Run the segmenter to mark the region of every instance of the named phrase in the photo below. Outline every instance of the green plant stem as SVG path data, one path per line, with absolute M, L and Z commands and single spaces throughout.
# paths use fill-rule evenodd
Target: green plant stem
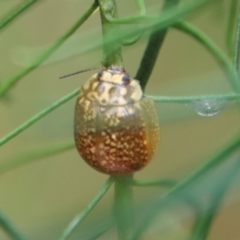
M 155 29 L 164 28 L 169 26 L 178 20 L 185 15 L 202 6 L 207 3 L 211 2 L 211 0 L 210 1 L 204 0 L 194 0 L 189 3 L 184 5 L 184 6 L 177 9 L 174 8 L 169 10 L 162 13 L 161 17 L 155 16 L 144 15 L 144 16 L 140 15 L 127 17 L 119 18 L 113 18 L 109 16 L 106 17 L 107 20 L 112 23 L 119 24 L 132 24 L 141 23 L 145 24 L 150 23 L 157 28 Z M 149 29 L 149 26 L 147 26 L 143 29 Z
M 152 186 L 156 186 L 171 187 L 175 185 L 176 185 L 177 181 L 178 180 L 172 179 L 166 179 L 168 178 L 164 179 L 164 178 L 162 179 L 145 180 L 139 180 L 133 179 L 132 181 L 132 185 L 135 186 L 145 187 Z
M 144 31 L 139 31 L 141 32 L 135 35 L 137 36 L 134 36 L 128 39 L 123 39 L 122 41 L 122 45 L 125 46 L 129 46 L 135 44 L 142 36 Z M 143 0 L 136 0 L 137 3 L 140 11 L 140 15 L 145 16 L 146 14 L 146 10 L 145 1 Z M 137 25 L 134 26 L 137 27 Z
M 235 92 L 240 92 L 240 81 L 239 83 L 238 75 L 232 63 L 228 58 L 214 42 L 206 35 L 198 29 L 190 24 L 182 21 L 175 24 L 174 25 L 175 28 L 188 34 L 194 38 L 202 44 L 215 58 L 226 74 Z
M 225 99 L 230 101 L 231 100 L 236 100 L 240 98 L 240 94 L 223 94 L 221 95 L 211 95 L 193 96 L 181 96 L 177 97 L 175 96 L 160 96 L 144 95 L 147 97 L 152 99 L 157 102 L 171 102 L 182 103 L 186 103 L 192 101 L 196 101 L 208 99 Z
M 30 66 L 24 68 L 14 76 L 4 82 L 0 85 L 0 98 L 23 77 L 25 76 L 41 64 L 57 50 L 74 32 L 89 18 L 96 9 L 98 6 L 95 1 L 92 5 L 76 23 L 61 37 L 49 47 L 44 51 L 37 56 Z
M 95 240 L 97 239 L 105 233 L 111 228 L 114 226 L 113 222 L 109 222 L 109 223 L 104 225 L 102 228 L 97 231 L 96 231 L 92 234 L 91 235 L 91 236 L 86 237 L 83 239 L 91 240 Z
M 234 57 L 234 65 L 237 72 L 239 73 L 239 63 L 240 47 L 240 6 L 238 9 L 237 27 L 235 42 Z
M 170 200 L 175 200 L 178 195 L 185 188 L 190 185 L 197 179 L 213 169 L 226 160 L 229 155 L 233 153 L 233 151 L 234 151 L 240 148 L 240 132 L 230 143 L 223 147 L 201 165 L 193 171 L 182 180 L 164 195 L 159 198 L 152 206 L 150 210 L 145 214 L 145 217 L 139 225 L 135 232 L 133 239 L 139 239 L 141 235 L 147 228 L 153 220 L 156 215 L 168 204 Z
M 160 50 L 162 46 L 167 32 L 167 28 L 163 29 L 157 30 L 153 28 L 150 35 L 148 42 L 139 67 L 135 78 L 138 79 L 143 90 L 144 91 L 146 86 L 154 67 Z M 165 0 L 164 2 L 163 11 L 168 9 L 178 4 L 179 0 Z
M 7 16 L 3 19 L 0 21 L 0 30 L 4 28 L 5 26 L 11 22 L 19 15 L 29 7 L 33 4 L 39 0 L 29 0 L 27 1 L 16 8 L 9 14 L 7 14 Z
M 129 46 L 134 44 L 142 37 L 143 33 L 143 31 L 141 32 L 137 35 L 129 39 L 123 39 L 122 41 L 122 45 L 125 46 Z
M 114 179 L 113 177 L 109 177 L 108 179 L 95 197 L 86 208 L 75 217 L 70 223 L 64 231 L 61 237 L 60 236 L 60 240 L 65 240 L 69 238 L 69 237 L 77 226 L 80 224 L 91 211 L 104 195 L 110 187 L 114 181 Z
M 140 10 L 140 14 L 142 15 L 146 15 L 146 11 L 145 0 L 136 0 L 137 3 Z
M 133 232 L 134 230 L 134 214 L 133 209 L 132 188 L 132 175 L 125 175 L 121 176 L 114 176 L 115 184 L 114 206 L 114 213 L 117 224 L 118 232 L 118 240 L 130 240 Z
M 26 240 L 26 238 L 22 236 L 22 234 L 17 230 L 15 226 L 13 226 L 13 225 L 4 214 L 0 213 L 0 227 L 12 238 L 10 239 L 19 240 Z
M 41 160 L 47 157 L 54 156 L 54 155 L 62 153 L 71 149 L 75 146 L 73 142 L 69 142 L 67 143 L 49 146 L 44 148 L 45 147 L 41 147 L 41 149 L 37 149 L 29 151 L 28 152 L 21 155 L 18 154 L 18 156 L 10 159 L 6 160 L 0 162 L 0 175 L 1 175 L 9 171 L 30 163 L 32 163 L 35 161 Z
M 161 16 L 134 16 L 114 19 L 110 17 L 106 17 L 107 21 L 111 23 L 120 24 L 138 24 L 142 23 L 141 28 L 136 28 L 130 32 L 122 34 L 122 44 L 125 45 L 130 45 L 139 39 L 137 38 L 142 36 L 140 35 L 145 32 L 146 33 L 154 29 L 157 31 L 161 29 L 163 29 L 170 26 L 180 19 L 179 18 L 183 17 L 195 10 L 210 2 L 215 1 L 213 0 L 196 0 L 194 1 L 190 1 L 190 3 L 182 5 L 177 8 L 172 8 L 168 10 L 161 13 Z M 116 35 L 116 36 L 111 39 L 107 40 L 106 44 L 110 44 L 114 43 L 116 39 L 120 35 Z M 97 49 L 96 45 L 94 49 Z
M 122 39 L 122 45 L 125 46 L 129 46 L 134 44 L 138 41 L 139 41 L 142 36 L 144 32 L 140 30 L 140 33 L 137 33 L 136 36 L 134 36 L 128 39 Z M 142 16 L 146 16 L 146 11 L 145 0 L 136 0 L 137 3 L 140 11 L 140 15 Z M 138 28 L 138 26 L 136 25 L 133 27 Z
M 65 103 L 69 100 L 78 95 L 79 91 L 79 89 L 76 90 L 62 98 L 56 102 L 39 113 L 33 117 L 31 118 L 23 124 L 2 138 L 0 140 L 0 146 L 1 146 L 6 143 L 13 138 L 25 130 L 38 121 L 49 113 L 51 112 L 60 106 Z
M 231 57 L 233 56 L 233 37 L 235 26 L 235 20 L 237 15 L 238 5 L 238 0 L 231 0 L 231 4 L 229 13 L 228 18 L 227 28 L 226 33 L 226 44 L 230 58 Z
M 113 24 L 107 20 L 107 17 L 113 18 L 113 19 L 117 17 L 117 9 L 116 5 L 115 0 L 98 0 L 98 1 L 100 8 L 100 14 L 102 23 L 103 43 L 103 57 L 102 64 L 104 67 L 108 67 L 112 65 L 122 66 L 121 43 L 121 39 L 120 30 L 119 26 Z M 109 39 L 113 39 L 114 38 L 117 40 L 109 44 Z M 118 38 L 115 37 L 118 36 Z

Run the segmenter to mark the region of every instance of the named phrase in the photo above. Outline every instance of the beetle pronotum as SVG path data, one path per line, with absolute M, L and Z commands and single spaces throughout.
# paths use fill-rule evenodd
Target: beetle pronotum
M 153 101 L 143 96 L 141 88 L 138 81 L 130 77 L 122 67 L 112 66 L 93 75 L 83 86 L 76 103 L 74 128 L 75 142 L 79 153 L 86 162 L 95 169 L 103 173 L 118 175 L 128 174 L 141 169 L 152 159 L 157 150 L 159 142 L 159 125 L 157 116 Z

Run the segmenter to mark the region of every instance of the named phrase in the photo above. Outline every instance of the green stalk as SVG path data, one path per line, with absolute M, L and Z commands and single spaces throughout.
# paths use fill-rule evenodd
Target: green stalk
M 21 70 L 14 76 L 2 83 L 1 82 L 0 89 L 0 98 L 23 77 L 25 76 L 36 68 L 41 64 L 57 50 L 74 32 L 89 18 L 96 9 L 99 6 L 94 2 L 92 5 L 78 21 L 61 37 L 49 47 L 44 51 L 36 57 L 32 64 Z
M 158 30 L 156 31 L 155 25 L 152 29 L 147 45 L 138 70 L 135 78 L 139 80 L 142 88 L 144 92 L 144 90 L 150 77 L 156 62 L 159 53 L 164 41 L 167 32 L 167 28 Z M 169 8 L 178 4 L 179 0 L 168 0 L 164 2 L 163 11 Z
M 198 41 L 213 55 L 220 66 L 224 71 L 230 81 L 231 84 L 235 92 L 240 92 L 240 84 L 237 71 L 235 70 L 234 66 L 231 61 L 211 39 L 197 28 L 186 22 L 181 21 L 175 24 L 174 25 L 175 28 L 188 34 L 194 38 Z
M 234 55 L 234 65 L 237 72 L 239 73 L 239 63 L 240 47 L 240 6 L 238 9 L 237 27 L 236 34 L 235 44 Z
M 102 64 L 104 67 L 108 67 L 112 65 L 122 66 L 123 65 L 122 61 L 121 48 L 121 41 L 120 30 L 119 26 L 116 25 L 108 21 L 107 18 L 111 18 L 115 19 L 117 16 L 117 9 L 116 5 L 115 0 L 98 0 L 98 1 L 100 8 L 100 13 L 102 25 L 103 43 L 103 57 Z M 115 38 L 116 40 L 110 43 L 109 44 L 109 39 L 113 39 Z M 116 36 L 119 36 L 118 40 Z
M 73 142 L 70 142 L 62 144 L 48 146 L 46 147 L 42 147 L 39 149 L 32 150 L 27 152 L 23 154 L 18 154 L 17 157 L 2 161 L 2 159 L 1 158 L 0 167 L 0 175 L 1 175 L 9 171 L 17 168 L 27 164 L 32 163 L 35 161 L 41 160 L 47 157 L 53 156 L 69 150 L 74 148 L 73 147 L 75 146 Z
M 110 187 L 112 184 L 114 180 L 113 177 L 109 177 L 108 179 L 95 197 L 84 210 L 77 215 L 70 223 L 64 231 L 61 237 L 60 236 L 60 240 L 65 240 L 69 238 L 72 233 L 76 228 L 85 218 L 93 209 L 96 205 L 101 199 Z
M 132 185 L 135 186 L 145 187 L 154 186 L 173 187 L 172 186 L 176 185 L 177 181 L 178 180 L 172 179 L 162 178 L 162 179 L 146 180 L 139 180 L 133 179 L 132 181 Z
M 217 0 L 193 0 L 188 3 L 183 5 L 176 9 L 177 8 L 170 9 L 169 11 L 163 12 L 163 13 L 160 17 L 158 16 L 140 15 L 132 16 L 128 17 L 118 18 L 107 17 L 107 20 L 112 23 L 119 24 L 135 24 L 139 23 L 146 24 L 148 23 L 157 28 L 155 29 L 165 28 L 171 25 L 185 15 L 191 13 L 195 10 L 201 7 L 205 4 L 216 1 Z M 145 30 L 149 30 L 149 25 L 146 25 L 146 26 L 141 29 Z M 168 0 L 169 2 L 175 0 Z
M 227 26 L 226 35 L 226 39 L 225 39 L 228 52 L 229 56 L 232 58 L 234 52 L 233 47 L 233 41 L 235 26 L 235 22 L 238 10 L 238 0 L 231 0 L 231 4 L 229 13 Z
M 233 93 L 231 94 L 227 94 L 211 95 L 193 96 L 160 96 L 144 95 L 147 97 L 152 99 L 157 102 L 169 102 L 184 103 L 206 99 L 214 100 L 215 99 L 222 99 L 230 101 L 232 100 L 236 100 L 240 98 L 240 94 L 237 94 Z
M 84 239 L 91 240 L 95 240 L 99 238 L 113 227 L 113 225 L 114 225 L 112 221 L 110 222 L 109 222 L 103 226 L 99 229 L 95 231 L 89 236 L 84 236 Z
M 29 0 L 27 1 L 16 8 L 2 20 L 0 22 L 0 30 L 4 28 L 5 26 L 11 22 L 18 16 L 23 12 L 29 7 L 37 1 L 38 0 Z
M 132 175 L 126 175 L 122 176 L 116 176 L 114 177 L 115 181 L 115 185 L 114 206 L 114 211 L 117 224 L 118 232 L 118 239 L 121 240 L 130 240 L 132 236 L 134 229 L 134 216 L 133 209 L 132 188 Z
M 31 118 L 23 124 L 2 138 L 0 140 L 0 146 L 1 146 L 6 143 L 13 138 L 19 134 L 24 131 L 36 122 L 60 106 L 65 103 L 72 98 L 78 95 L 79 91 L 79 89 L 76 90 L 62 98 L 39 113 L 33 117 Z
M 140 15 L 146 15 L 146 9 L 145 0 L 136 0 L 137 3 L 140 11 Z

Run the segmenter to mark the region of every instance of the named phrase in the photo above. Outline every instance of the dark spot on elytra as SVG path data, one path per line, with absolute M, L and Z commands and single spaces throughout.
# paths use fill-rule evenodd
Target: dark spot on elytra
M 122 78 L 123 85 L 124 83 L 125 85 L 129 84 L 130 80 L 130 76 L 125 74 Z
M 103 70 L 101 70 L 99 71 L 97 77 L 99 81 L 100 79 L 101 78 L 103 74 Z

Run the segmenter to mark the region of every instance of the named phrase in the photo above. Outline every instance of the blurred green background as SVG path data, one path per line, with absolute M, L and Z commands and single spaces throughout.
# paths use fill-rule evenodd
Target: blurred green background
M 108 177 L 96 172 L 82 161 L 76 150 L 73 149 L 62 154 L 47 158 L 8 172 L 0 176 L 0 208 L 30 240 L 54 240 L 59 238 L 63 230 L 77 212 L 84 208 L 95 195 Z M 235 102 L 228 102 L 226 106 L 218 115 L 211 117 L 201 117 L 192 109 L 183 104 L 167 103 L 155 103 L 161 125 L 161 142 L 157 156 L 145 169 L 135 175 L 139 179 L 168 177 L 177 179 L 183 177 L 202 162 L 217 149 L 225 144 L 239 129 L 240 113 Z M 98 11 L 70 38 L 48 62 L 27 75 L 9 92 L 5 99 L 0 101 L 0 137 L 4 136 L 34 115 L 60 98 L 83 84 L 94 73 L 88 72 L 59 81 L 60 76 L 82 69 L 100 66 L 101 49 L 79 55 L 78 51 L 87 48 L 86 44 L 98 38 L 101 42 L 101 29 Z M 180 96 L 230 93 L 232 90 L 223 72 L 209 53 L 189 36 L 170 28 L 160 53 L 157 63 L 146 90 L 146 94 L 170 96 Z M 80 17 L 92 2 L 87 1 L 71 0 L 44 0 L 38 2 L 0 32 L 0 82 L 12 76 L 32 60 L 32 56 L 59 37 Z M 0 148 L 0 159 L 1 163 L 32 150 L 73 141 L 73 123 L 75 98 L 59 108 Z M 225 39 L 227 20 L 230 1 L 226 0 L 193 13 L 186 19 L 201 29 L 226 52 Z M 232 191 L 228 191 L 221 208 L 210 231 L 209 240 L 240 240 L 239 223 L 240 219 L 238 186 Z M 155 229 L 144 239 L 186 239 L 192 215 L 188 214 L 180 221 L 176 221 L 175 215 L 178 211 L 166 214 L 166 221 L 174 222 L 174 227 L 160 233 Z M 112 188 L 102 200 L 71 239 L 81 239 L 78 234 L 86 228 L 91 229 L 92 224 L 110 214 L 113 198 Z M 146 36 L 133 46 L 123 48 L 124 65 L 133 77 L 137 70 L 147 40 Z M 130 15 L 138 11 L 134 1 L 123 0 L 117 1 L 120 16 Z M 6 1 L 0 0 L 0 16 L 3 17 L 22 1 Z M 162 188 L 135 188 L 135 200 L 141 199 L 150 194 L 155 194 Z M 146 1 L 150 9 L 150 13 L 159 11 L 156 5 L 159 1 Z M 10 240 L 0 229 L 0 240 Z M 115 239 L 111 233 L 100 239 Z

